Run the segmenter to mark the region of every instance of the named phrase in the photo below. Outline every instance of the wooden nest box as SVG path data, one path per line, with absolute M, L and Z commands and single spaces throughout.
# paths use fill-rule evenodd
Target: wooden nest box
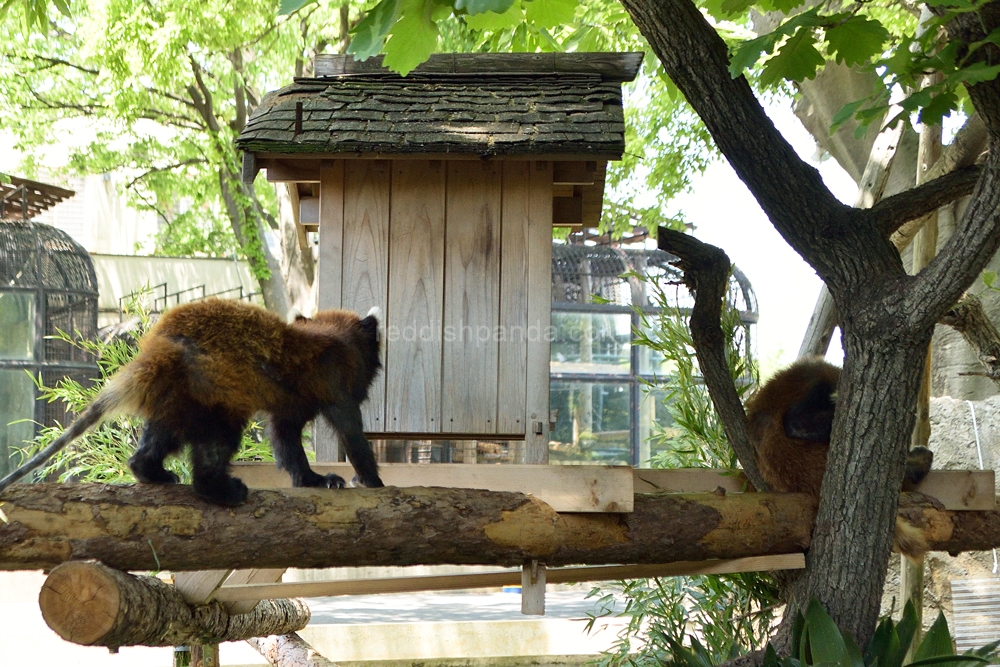
M 404 78 L 384 69 L 379 58 L 357 63 L 350 56 L 318 56 L 313 77 L 266 95 L 237 141 L 244 154 L 244 179 L 251 183 L 262 168 L 271 182 L 296 183 L 301 225 L 319 232 L 319 307 L 352 309 L 363 314 L 376 305 L 383 311 L 383 371 L 364 410 L 367 430 L 373 438 L 526 440 L 525 463 L 547 462 L 552 226 L 596 226 L 601 216 L 606 161 L 620 159 L 625 147 L 621 84 L 634 78 L 643 54 L 548 54 L 438 54 Z

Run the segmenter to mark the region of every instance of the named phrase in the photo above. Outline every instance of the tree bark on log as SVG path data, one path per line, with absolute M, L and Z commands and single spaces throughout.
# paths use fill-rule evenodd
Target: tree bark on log
M 4 494 L 3 509 L 10 522 L 0 525 L 0 570 L 47 569 L 68 561 L 95 559 L 120 570 L 198 570 L 261 567 L 335 567 L 339 566 L 465 564 L 513 566 L 534 559 L 550 566 L 663 563 L 803 552 L 809 546 L 815 507 L 813 499 L 799 494 L 637 494 L 632 514 L 560 514 L 533 497 L 515 493 L 438 488 L 252 490 L 247 503 L 235 508 L 212 506 L 198 500 L 187 486 L 71 484 L 37 484 L 13 486 Z M 900 514 L 924 531 L 932 549 L 953 552 L 1000 547 L 1000 512 L 945 511 L 918 494 L 908 494 Z
M 974 296 L 966 294 L 958 303 L 941 321 L 958 331 L 974 351 L 984 368 L 984 374 L 1000 387 L 1000 333 L 986 315 L 979 300 Z
M 533 558 L 549 565 L 658 563 L 800 552 L 808 543 L 814 505 L 803 497 L 784 494 L 637 494 L 633 512 L 625 514 L 560 514 L 536 498 L 518 493 L 446 488 L 323 489 L 251 490 L 247 502 L 235 508 L 212 506 L 198 499 L 187 485 L 32 484 L 11 486 L 3 495 L 3 509 L 10 523 L 0 525 L 0 570 L 50 568 L 69 560 L 94 559 L 120 570 L 194 570 L 295 567 L 306 568 L 377 565 L 466 564 L 518 566 Z
M 123 646 L 173 646 L 245 640 L 253 637 L 294 632 L 306 626 L 310 618 L 309 608 L 300 600 L 262 600 L 247 614 L 230 615 L 220 603 L 189 605 L 175 588 L 153 577 L 136 576 L 110 568 L 96 561 L 75 561 L 58 565 L 48 576 L 39 595 L 39 606 L 49 627 L 65 640 L 84 645 L 117 648 Z
M 276 667 L 337 667 L 334 663 L 318 653 L 296 633 L 285 635 L 275 635 L 264 637 L 248 639 L 247 643 L 255 649 L 272 665 Z

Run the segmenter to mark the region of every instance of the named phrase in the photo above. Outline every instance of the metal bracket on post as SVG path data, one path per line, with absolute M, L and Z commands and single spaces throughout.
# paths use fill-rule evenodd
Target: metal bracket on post
M 525 563 L 522 567 L 522 614 L 543 616 L 545 612 L 545 590 L 546 586 L 545 565 L 533 559 L 530 563 Z

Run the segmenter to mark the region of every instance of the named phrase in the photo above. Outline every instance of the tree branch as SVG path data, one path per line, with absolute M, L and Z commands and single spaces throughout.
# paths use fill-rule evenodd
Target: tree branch
M 127 183 L 125 187 L 129 189 L 136 183 L 155 173 L 170 171 L 174 169 L 195 164 L 208 164 L 207 160 L 203 158 L 194 158 L 162 167 L 151 168 Z
M 986 315 L 979 300 L 975 297 L 967 294 L 941 319 L 941 323 L 948 325 L 960 333 L 974 351 L 985 370 L 985 375 L 1000 387 L 1000 333 Z
M 689 325 L 699 365 L 711 398 L 720 417 L 729 443 L 737 455 L 746 476 L 757 490 L 766 491 L 767 486 L 757 466 L 755 451 L 750 441 L 747 417 L 730 374 L 720 318 L 728 287 L 731 265 L 729 258 L 721 249 L 704 243 L 689 235 L 660 226 L 658 233 L 658 248 L 681 258 L 676 264 L 684 273 L 684 282 L 696 296 Z
M 954 305 L 1000 247 L 1000 160 L 1000 142 L 991 141 L 991 149 L 987 156 L 982 174 L 972 194 L 969 205 L 963 215 L 955 232 L 938 254 L 914 279 L 912 287 L 905 296 L 906 308 L 916 319 L 913 326 L 932 326 Z
M 870 218 L 871 222 L 881 227 L 887 236 L 891 235 L 905 223 L 918 218 L 972 192 L 982 172 L 979 166 L 967 166 L 948 173 L 910 189 L 883 199 L 866 211 L 866 217 Z
M 803 161 L 769 119 L 743 76 L 733 79 L 728 71 L 729 57 L 726 45 L 691 0 L 623 0 L 623 4 L 657 55 L 668 74 L 706 125 L 716 143 L 781 235 L 825 279 L 835 270 L 835 254 L 852 254 L 857 250 L 853 244 L 861 243 L 868 252 L 877 242 L 875 229 L 867 230 L 870 238 L 859 232 L 849 235 L 845 229 L 856 226 L 848 207 L 837 200 L 823 183 L 818 171 Z M 899 263 L 888 245 L 881 253 L 882 264 L 888 269 Z M 861 282 L 865 276 L 854 276 Z

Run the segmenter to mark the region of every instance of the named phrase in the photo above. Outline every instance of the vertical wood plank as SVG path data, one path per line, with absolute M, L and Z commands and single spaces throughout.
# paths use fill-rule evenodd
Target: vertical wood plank
M 340 308 L 342 299 L 342 283 L 344 220 L 344 161 L 336 160 L 328 163 L 324 162 L 320 172 L 319 253 L 318 280 L 318 305 L 320 309 Z
M 533 163 L 531 170 L 529 214 L 527 248 L 528 301 L 527 310 L 528 315 L 526 405 L 527 425 L 525 443 L 525 464 L 548 464 L 549 418 L 549 381 L 551 305 L 552 190 L 552 163 L 540 161 Z
M 344 163 L 341 159 L 323 163 L 320 170 L 319 251 L 319 262 L 317 275 L 318 287 L 318 309 L 341 308 L 342 288 L 344 221 Z M 314 421 L 313 437 L 317 460 L 323 462 L 336 462 L 340 453 L 335 432 L 322 418 Z
M 499 319 L 499 270 L 501 206 L 501 168 L 498 162 L 456 161 L 448 162 L 447 180 L 444 322 L 442 360 L 442 431 L 447 432 L 487 434 L 496 432 L 498 344 L 494 338 Z
M 505 161 L 503 165 L 503 177 L 500 276 L 499 348 L 497 433 L 525 435 L 526 429 L 526 382 L 527 326 L 528 230 L 530 215 L 530 180 L 532 163 L 527 161 Z
M 445 232 L 445 170 L 442 161 L 400 161 L 393 164 L 389 257 L 389 302 L 386 317 L 386 431 L 441 433 L 441 362 Z
M 377 305 L 386 314 L 388 303 L 389 227 L 390 207 L 391 162 L 383 160 L 357 160 L 344 167 L 344 252 L 342 308 L 355 311 L 362 316 Z M 366 431 L 381 432 L 385 430 L 385 375 L 380 373 L 373 384 L 367 402 L 361 407 Z M 381 355 L 384 365 L 386 349 L 383 344 Z

